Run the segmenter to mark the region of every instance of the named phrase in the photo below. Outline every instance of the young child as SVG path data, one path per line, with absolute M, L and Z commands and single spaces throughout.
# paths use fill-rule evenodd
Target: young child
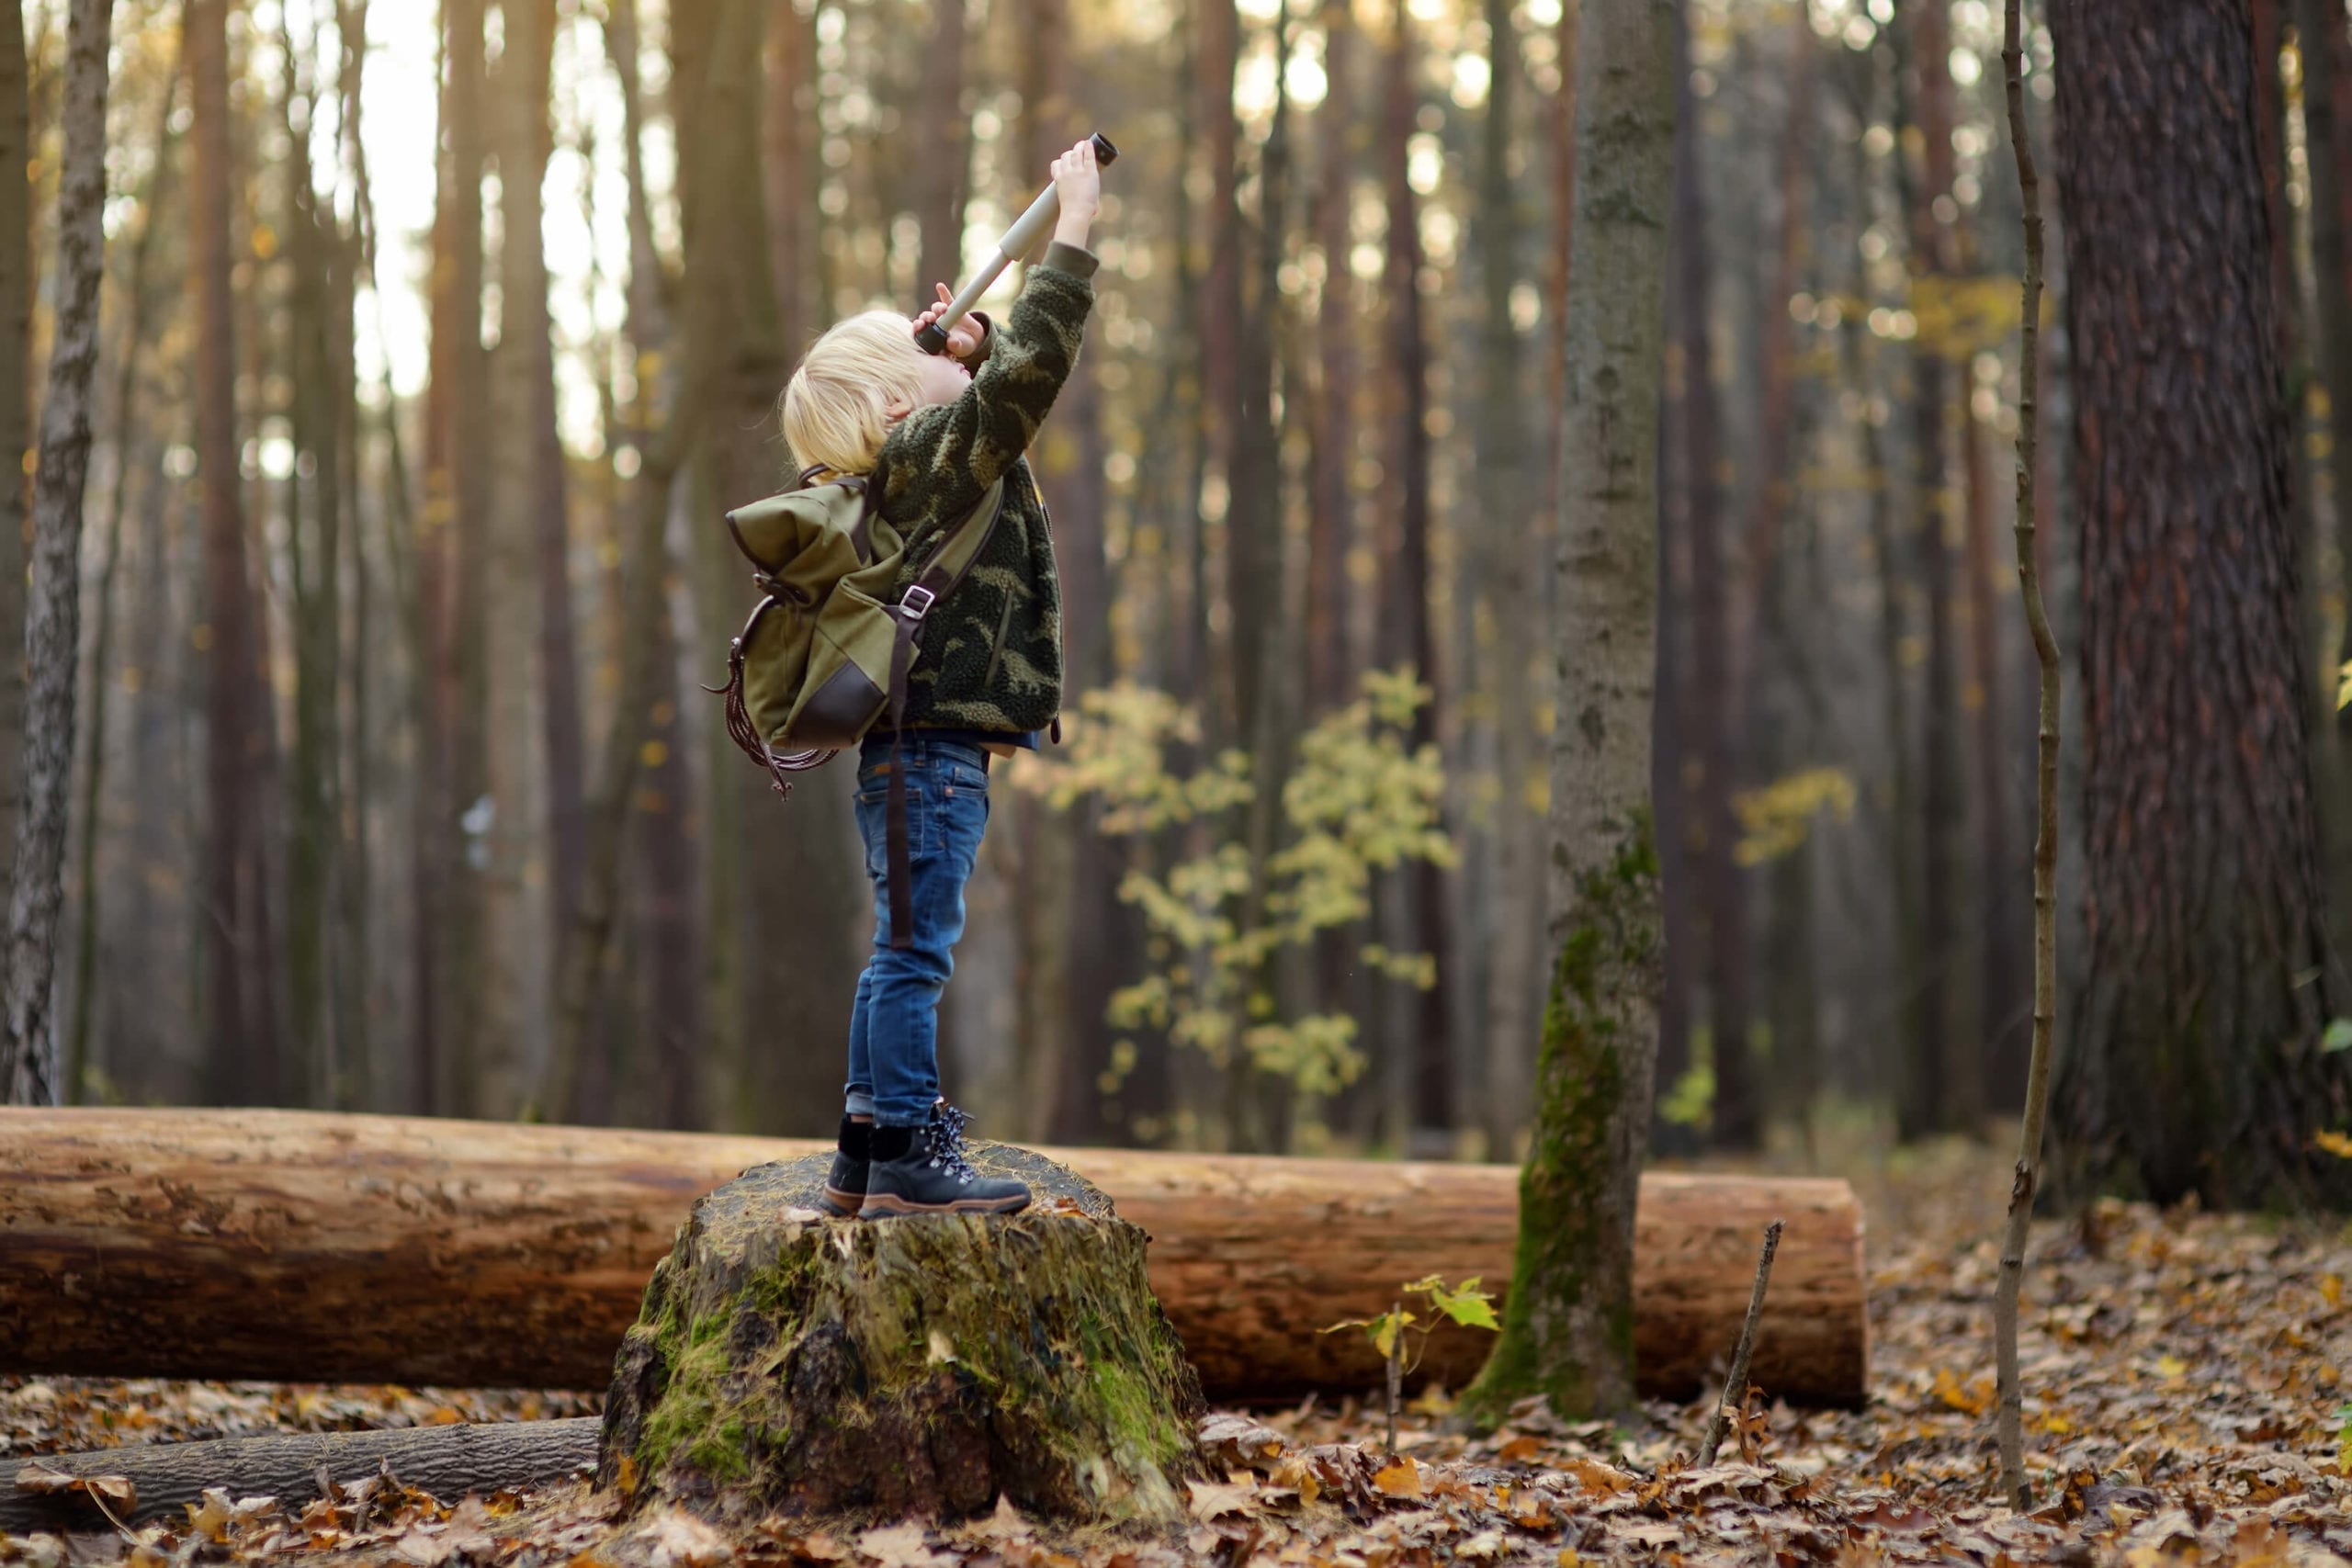
M 1062 666 L 1058 587 L 1046 513 L 1023 455 L 1072 367 L 1091 299 L 1096 258 L 1085 248 L 1101 197 L 1094 146 L 1084 141 L 1052 163 L 1060 211 L 1054 239 L 1001 328 L 977 313 L 951 325 L 945 355 L 925 355 L 913 333 L 936 320 L 951 294 L 913 319 L 877 310 L 840 321 L 811 346 L 782 398 L 782 429 L 799 464 L 823 474 L 884 474 L 880 511 L 908 540 L 901 592 L 939 532 L 965 516 L 1001 476 L 1006 481 L 1001 513 L 985 550 L 957 589 L 930 610 L 920 631 L 902 733 L 869 733 L 862 748 L 855 814 L 876 897 L 873 953 L 856 985 L 844 1118 L 826 1196 L 832 1212 L 871 1219 L 906 1213 L 1017 1211 L 1030 1201 L 1025 1185 L 978 1176 L 963 1151 L 965 1115 L 940 1097 L 935 1012 L 966 919 L 965 892 L 988 820 L 990 758 L 1030 748 L 1059 712 Z M 893 948 L 887 886 L 886 806 L 894 743 L 907 783 L 912 945 Z

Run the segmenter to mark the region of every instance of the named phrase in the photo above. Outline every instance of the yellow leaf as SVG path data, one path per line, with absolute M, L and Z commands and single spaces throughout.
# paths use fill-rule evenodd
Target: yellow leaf
M 2352 1159 L 2352 1135 L 2332 1131 L 2323 1131 L 2314 1134 L 2313 1142 L 2320 1148 L 2341 1158 Z
M 1936 1374 L 1933 1392 L 1947 1407 L 1973 1416 L 1981 1415 L 1991 1404 L 1994 1393 L 1991 1379 L 1979 1379 L 1973 1384 L 1963 1386 L 1949 1369 L 1939 1369 Z
M 2330 1308 L 2340 1306 L 2345 1284 L 2340 1276 L 2331 1273 L 2323 1277 L 2318 1287 Z
M 2155 1368 L 2161 1375 L 2169 1381 L 2177 1381 L 2184 1377 L 2188 1369 L 2188 1363 L 2169 1355 L 2159 1357 Z
M 1376 1488 L 1385 1495 L 1398 1497 L 1419 1497 L 1423 1493 L 1417 1463 L 1408 1457 L 1402 1457 L 1374 1473 L 1373 1480 Z

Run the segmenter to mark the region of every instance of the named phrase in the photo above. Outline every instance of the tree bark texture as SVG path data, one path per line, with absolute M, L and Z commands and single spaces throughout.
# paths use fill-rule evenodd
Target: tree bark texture
M 1493 629 L 1490 719 L 1499 790 L 1494 807 L 1491 953 L 1487 981 L 1481 1111 L 1490 1158 L 1509 1157 L 1524 1125 L 1542 987 L 1543 835 L 1532 786 L 1540 751 L 1533 674 L 1544 624 L 1540 573 L 1551 531 L 1540 481 L 1532 464 L 1524 367 L 1510 300 L 1521 273 L 1522 233 L 1511 175 L 1521 76 L 1518 35 L 1507 0 L 1487 0 L 1489 86 L 1481 141 L 1476 235 L 1481 252 L 1481 421 L 1478 473 L 1481 513 L 1477 524 Z M 1482 1037 L 1473 1031 L 1460 1043 L 1472 1046 Z
M 1623 1410 L 1635 1396 L 1635 1202 L 1650 1121 L 1659 985 L 1659 898 L 1649 798 L 1656 619 L 1657 443 L 1668 229 L 1673 177 L 1677 7 L 1668 0 L 1587 0 L 1579 23 L 1576 249 L 1582 286 L 1569 294 L 1559 551 L 1555 561 L 1557 685 L 1551 796 L 1553 978 L 1537 1066 L 1534 1140 L 1521 1181 L 1520 1239 L 1501 1332 L 1486 1369 L 1464 1397 L 1474 1413 L 1498 1419 L 1516 1397 L 1543 1393 L 1563 1415 Z
M 52 983 L 74 748 L 76 688 L 80 647 L 80 559 L 84 494 L 92 437 L 90 391 L 99 344 L 99 297 L 104 267 L 105 152 L 111 0 L 74 0 L 67 25 L 53 338 L 34 493 L 31 594 L 26 622 L 27 720 L 22 755 L 23 799 L 17 819 L 7 936 L 5 1033 L 0 1033 L 0 1081 L 9 1103 L 46 1103 L 58 1089 Z
M 63 1080 L 58 1087 L 64 1103 L 78 1103 L 87 1086 L 99 945 L 98 813 L 107 774 L 107 720 L 114 637 L 115 585 L 126 552 L 125 524 L 130 510 L 133 473 L 148 476 L 140 500 L 147 502 L 153 492 L 153 446 L 143 446 L 138 435 L 138 394 L 145 346 L 156 315 L 151 297 L 153 259 L 162 208 L 176 183 L 176 139 L 172 132 L 180 74 L 175 69 L 158 102 L 152 143 L 160 150 L 140 200 L 140 223 L 124 287 L 128 318 L 121 329 L 112 407 L 119 467 L 108 502 L 90 662 L 93 674 L 76 852 L 78 897 L 75 956 Z
M 952 289 L 961 287 L 962 216 L 969 166 L 970 128 L 961 102 L 965 85 L 967 28 L 966 0 L 931 0 L 932 37 L 922 53 L 922 84 L 914 107 L 917 155 L 913 173 L 920 251 L 914 271 L 917 301 L 928 304 L 934 297 L 933 283 L 944 282 Z M 1028 47 L 1038 47 L 1044 40 L 1031 39 Z
M 865 959 L 871 897 L 850 819 L 854 769 L 841 765 L 807 775 L 784 803 L 714 724 L 707 728 L 700 821 L 707 1023 L 697 1052 L 733 1124 L 808 1133 L 834 1123 L 841 1059 L 826 1052 L 781 1050 L 779 1039 L 847 1041 L 854 984 Z M 686 427 L 697 442 L 689 463 L 691 502 L 704 517 L 775 490 L 786 479 L 773 443 L 773 409 L 788 371 L 767 238 L 760 154 L 762 52 L 768 15 L 759 0 L 676 0 L 670 14 L 671 103 L 681 145 L 700 150 L 679 165 L 679 199 L 684 268 L 680 316 L 686 370 Z M 752 596 L 723 528 L 694 528 L 695 622 L 731 637 Z
M 779 336 L 786 356 L 796 362 L 811 337 L 809 311 L 817 299 L 818 260 L 814 144 L 815 17 L 794 4 L 779 4 L 772 8 L 767 43 L 762 170 L 765 183 L 771 253 L 779 310 Z M 635 37 L 633 6 L 630 15 L 630 37 Z
M 0 180 L 0 649 L 16 649 L 23 644 L 25 614 L 25 531 L 28 489 L 22 460 L 32 448 L 27 397 L 29 376 L 29 322 L 32 296 L 32 186 L 28 177 Z M 30 163 L 29 81 L 22 8 L 0 27 L 0 170 L 25 171 Z M 13 853 L 25 700 L 23 670 L 15 658 L 0 659 L 0 855 Z
M 0 1161 L 14 1178 L 0 1188 L 0 1364 L 34 1371 L 603 1387 L 650 1272 L 695 1199 L 752 1165 L 809 1155 L 820 1145 L 739 1137 L 299 1112 L 0 1111 Z M 1376 1387 L 1382 1362 L 1361 1336 L 1318 1333 L 1327 1323 L 1385 1311 L 1398 1281 L 1430 1272 L 1506 1280 L 1520 1211 L 1511 1167 L 1148 1154 L 1096 1149 L 1045 1152 L 1094 1183 L 1152 1236 L 1151 1280 L 1212 1396 L 1295 1397 L 1306 1389 Z M 1758 1382 L 1795 1401 L 1852 1403 L 1866 1391 L 1868 1348 L 1859 1205 L 1844 1182 L 1655 1174 L 1644 1179 L 1629 1310 L 1644 1392 L 1671 1397 L 1695 1391 L 1740 1325 L 1752 1238 L 1776 1214 L 1790 1221 L 1758 1355 Z M 1451 1328 L 1430 1341 L 1423 1373 L 1455 1386 L 1477 1370 L 1491 1337 Z
M 1919 976 L 1917 1010 L 1924 1096 L 1910 1105 L 1905 1132 L 1972 1127 L 1983 1112 L 1984 1066 L 1977 1036 L 1961 1018 L 1962 990 L 1952 984 L 1965 939 L 1961 896 L 1965 798 L 1959 693 L 1959 632 L 1952 544 L 1959 498 L 1950 481 L 1949 444 L 1956 378 L 1965 398 L 1964 361 L 1958 377 L 1940 345 L 1921 342 L 1912 352 L 1915 501 L 1927 646 L 1921 719 L 1920 858 L 1921 934 L 1927 962 Z M 1909 55 L 1917 84 L 1909 109 L 1919 133 L 1922 154 L 1908 201 L 1914 274 L 1928 282 L 1957 276 L 1964 265 L 1952 186 L 1955 175 L 1953 85 L 1950 74 L 1947 0 L 1928 0 L 1910 7 Z
M 1311 203 L 1315 240 L 1324 260 L 1315 331 L 1317 373 L 1308 481 L 1308 583 L 1326 584 L 1340 581 L 1357 532 L 1351 471 L 1356 434 L 1355 400 L 1359 388 L 1354 336 L 1356 309 L 1351 221 L 1359 118 L 1353 110 L 1359 40 L 1346 0 L 1323 0 L 1319 20 L 1324 33 L 1326 96 L 1316 111 L 1317 186 Z M 1310 592 L 1306 604 L 1306 716 L 1310 720 L 1350 698 L 1350 630 L 1341 594 Z
M 169 1518 L 185 1524 L 184 1506 L 199 1505 L 204 1489 L 221 1486 L 234 1497 L 274 1496 L 292 1514 L 318 1495 L 322 1468 L 341 1485 L 368 1483 L 388 1466 L 400 1482 L 442 1499 L 548 1485 L 594 1468 L 602 1421 L 588 1416 L 357 1432 L 329 1432 L 130 1445 L 74 1453 L 28 1456 L 20 1461 L 82 1476 L 123 1476 L 134 1483 L 136 1501 L 130 1511 L 114 1510 L 126 1525 Z M 0 1491 L 0 1531 L 20 1535 L 35 1531 L 86 1533 L 107 1527 L 94 1505 L 85 1497 L 30 1495 Z
M 275 1092 L 278 1073 L 275 1024 L 265 987 L 255 982 L 266 956 L 260 951 L 264 867 L 254 796 L 265 739 L 256 639 L 259 613 L 249 577 L 238 427 L 236 334 L 231 246 L 232 180 L 225 13 L 230 0 L 189 0 L 186 16 L 186 53 L 193 103 L 192 280 L 198 321 L 195 386 L 198 462 L 203 494 L 204 616 L 201 641 L 207 657 L 205 725 L 207 818 L 203 867 L 207 959 L 204 986 L 209 1094 L 220 1101 L 266 1098 Z
M 1733 1149 L 1755 1148 L 1761 1132 L 1750 1036 L 1747 878 L 1735 855 L 1740 831 L 1733 803 L 1738 786 L 1730 646 L 1735 630 L 1724 540 L 1729 531 L 1720 489 L 1720 412 L 1714 378 L 1709 280 L 1712 275 L 1700 133 L 1684 44 L 1679 53 L 1671 246 L 1679 385 L 1673 401 L 1679 417 L 1679 467 L 1690 563 L 1691 699 L 1679 715 L 1702 771 L 1696 795 L 1693 877 L 1705 936 L 1702 973 L 1707 998 L 1714 1086 L 1709 1134 L 1714 1145 Z
M 1199 1384 L 1145 1276 L 1146 1233 L 1117 1216 L 1099 1188 L 1034 1153 L 998 1144 L 972 1148 L 978 1169 L 1026 1181 L 1038 1200 L 1017 1216 L 956 1215 L 909 1225 L 829 1219 L 819 1207 L 832 1156 L 827 1149 L 752 1168 L 698 1200 L 653 1273 L 613 1367 L 598 1470 L 599 1485 L 619 1486 L 629 1465 L 628 1506 L 671 1502 L 743 1524 L 772 1513 L 865 1511 L 952 1517 L 983 1512 L 1001 1495 L 1024 1510 L 1074 1521 L 1170 1525 L 1186 1517 L 1182 1483 L 1205 1472 L 1194 1434 L 1203 1405 Z
M 2071 1185 L 2232 1205 L 2352 1193 L 2352 1167 L 2312 1147 L 2312 1132 L 2343 1125 L 2349 1101 L 2343 1059 L 2321 1054 L 2317 1036 L 2329 996 L 2311 774 L 2309 671 L 2297 637 L 2297 552 L 2288 526 L 2288 423 L 2278 373 L 2245 6 L 2223 0 L 2143 9 L 2060 0 L 2050 12 L 2057 68 L 2058 182 L 2068 232 L 2068 336 L 2075 357 L 2076 508 L 2083 522 L 2086 964 L 2053 1109 Z
M 2331 486 L 2340 573 L 2352 582 L 2352 242 L 2347 242 L 2347 223 L 2352 223 L 2352 172 L 2343 164 L 2352 128 L 2341 123 L 2344 95 L 2352 85 L 2340 80 L 2346 63 L 2346 9 L 2342 0 L 2293 0 L 2301 66 L 2306 157 L 2310 175 L 2311 247 L 2314 276 L 2319 367 L 2329 396 Z M 2352 615 L 2346 615 L 2346 630 L 2335 660 L 2352 659 Z M 2339 736 L 2352 739 L 2352 717 L 2338 717 Z
M 1381 643 L 1375 658 L 1385 668 L 1408 663 L 1432 696 L 1415 715 L 1409 743 L 1415 750 L 1436 742 L 1442 697 L 1433 619 L 1431 456 L 1429 432 L 1430 360 L 1420 282 L 1423 265 L 1419 204 L 1408 175 L 1411 137 L 1418 123 L 1418 50 L 1408 4 L 1398 0 L 1392 12 L 1392 39 L 1386 62 L 1382 152 L 1387 225 L 1385 288 L 1393 425 L 1385 463 L 1393 468 L 1394 533 L 1381 558 Z M 1454 1118 L 1446 987 L 1451 973 L 1443 871 L 1426 859 L 1392 874 L 1406 884 L 1396 902 L 1404 921 L 1384 938 L 1394 951 L 1429 953 L 1435 960 L 1436 984 L 1387 1000 L 1382 1010 L 1399 1026 L 1408 1091 L 1395 1134 L 1400 1145 L 1408 1145 L 1416 1130 L 1440 1147 Z
M 505 265 L 508 300 L 521 284 L 521 298 L 508 320 L 527 365 L 529 400 L 525 428 L 529 463 L 529 536 L 537 591 L 542 764 L 546 784 L 550 931 L 561 931 L 578 908 L 586 838 L 583 773 L 585 751 L 571 574 L 571 535 L 565 454 L 559 430 L 548 276 L 541 232 L 541 190 L 554 142 L 548 104 L 557 19 L 555 0 L 526 0 L 507 6 L 507 50 L 522 68 L 515 151 L 525 156 L 519 204 L 506 232 L 522 252 Z

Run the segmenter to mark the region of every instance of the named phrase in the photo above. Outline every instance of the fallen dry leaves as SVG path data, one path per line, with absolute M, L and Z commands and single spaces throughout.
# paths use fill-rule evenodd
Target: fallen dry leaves
M 182 1518 L 112 1532 L 96 1510 L 110 1489 L 40 1471 L 40 1454 L 174 1438 L 594 1413 L 579 1395 L 0 1379 L 0 1447 L 34 1485 L 89 1497 L 91 1534 L 0 1539 L 0 1560 L 42 1568 L 127 1561 L 133 1568 L 185 1568 L 292 1556 L 392 1568 L 707 1568 L 814 1562 L 868 1568 L 1404 1568 L 1601 1562 L 2062 1564 L 2150 1568 L 2189 1562 L 2352 1568 L 2352 1491 L 2342 1438 L 2352 1348 L 2352 1232 L 2110 1204 L 2036 1231 L 2023 1325 L 2029 1461 L 2041 1507 L 2022 1517 L 1994 1503 L 1989 1323 L 2002 1172 L 1996 1156 L 1979 1153 L 1871 1194 L 1873 1403 L 1858 1412 L 1799 1411 L 1755 1397 L 1716 1463 L 1695 1455 L 1709 1403 L 1653 1404 L 1622 1425 L 1561 1422 L 1534 1405 L 1484 1438 L 1449 1432 L 1444 1395 L 1427 1393 L 1406 1412 L 1395 1455 L 1379 1450 L 1380 1413 L 1355 1404 L 1210 1416 L 1200 1433 L 1209 1470 L 1186 1486 L 1187 1524 L 1164 1540 L 1069 1535 L 1001 1500 L 995 1512 L 960 1524 L 885 1520 L 870 1529 L 773 1516 L 734 1539 L 674 1508 L 618 1519 L 616 1505 L 576 1483 L 535 1495 L 441 1500 L 382 1473 L 292 1506 L 212 1490 Z

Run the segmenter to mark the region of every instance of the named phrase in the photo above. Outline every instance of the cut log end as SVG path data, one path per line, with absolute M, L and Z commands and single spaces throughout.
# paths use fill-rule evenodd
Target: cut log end
M 658 1497 L 729 1522 L 773 1512 L 958 1517 L 987 1510 L 1001 1495 L 1031 1512 L 1076 1521 L 1162 1525 L 1182 1517 L 1182 1480 L 1201 1471 L 1193 1432 L 1204 1406 L 1197 1380 L 1145 1276 L 1145 1233 L 1118 1218 L 1098 1188 L 1030 1152 L 981 1145 L 974 1165 L 1029 1182 L 1034 1204 L 1017 1216 L 918 1216 L 874 1223 L 831 1219 L 817 1212 L 827 1156 L 755 1168 L 701 1200 L 652 1277 L 616 1360 L 605 1417 L 597 1481 L 641 1503 Z

